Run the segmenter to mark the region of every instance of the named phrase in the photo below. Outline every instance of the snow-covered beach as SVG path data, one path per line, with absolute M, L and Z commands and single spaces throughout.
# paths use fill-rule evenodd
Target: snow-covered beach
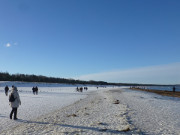
M 71 85 L 56 84 L 38 83 L 31 83 L 11 82 L 1 82 L 0 85 L 0 97 L 1 101 L 0 108 L 0 122 L 1 120 L 0 127 L 0 132 L 4 130 L 17 125 L 19 123 L 9 120 L 9 114 L 11 110 L 8 100 L 8 96 L 5 96 L 4 88 L 7 84 L 11 90 L 11 88 L 12 84 L 18 87 L 19 93 L 21 100 L 22 104 L 18 109 L 18 115 L 19 119 L 28 120 L 36 118 L 42 115 L 50 113 L 58 109 L 69 105 L 87 96 L 87 92 L 81 93 L 77 93 L 75 90 L 76 87 Z M 32 87 L 38 85 L 39 87 L 39 94 L 37 95 L 33 95 L 32 91 Z M 89 87 L 89 90 L 92 91 L 96 89 L 95 87 Z
M 18 116 L 19 120 L 15 121 L 9 119 L 9 114 L 11 109 L 8 104 L 8 97 L 4 95 L 3 87 L 0 87 L 0 97 L 1 101 L 0 118 L 0 134 L 32 134 L 30 135 L 39 134 L 97 134 L 146 134 L 150 135 L 169 134 L 179 135 L 180 131 L 180 99 L 178 98 L 161 96 L 156 94 L 139 91 L 133 91 L 126 88 L 115 88 L 111 87 L 103 88 L 90 87 L 88 91 L 81 93 L 75 91 L 75 87 L 52 87 L 54 86 L 46 87 L 40 87 L 40 93 L 37 95 L 33 95 L 29 86 L 18 87 L 22 103 L 18 110 Z

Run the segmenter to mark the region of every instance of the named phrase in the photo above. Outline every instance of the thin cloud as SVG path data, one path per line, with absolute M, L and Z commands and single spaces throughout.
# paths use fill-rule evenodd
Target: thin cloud
M 146 67 L 133 69 L 125 70 L 121 70 L 108 72 L 92 74 L 85 75 L 78 77 L 76 78 L 78 79 L 83 80 L 87 80 L 106 81 L 110 82 L 129 83 L 146 83 L 151 84 L 149 83 L 158 84 L 180 84 L 180 63 L 174 63 L 172 64 L 165 65 Z
M 11 47 L 11 45 L 12 44 L 8 43 L 4 46 L 9 47 Z
M 17 46 L 19 44 L 16 42 L 12 43 L 6 43 L 5 46 L 6 47 L 8 48 L 13 46 Z

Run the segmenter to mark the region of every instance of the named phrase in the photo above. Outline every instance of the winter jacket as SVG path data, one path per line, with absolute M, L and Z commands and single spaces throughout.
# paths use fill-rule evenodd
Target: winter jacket
M 21 101 L 19 95 L 19 94 L 16 87 L 15 86 L 12 90 L 10 95 L 13 94 L 14 95 L 15 101 L 14 102 L 10 102 L 10 106 L 13 108 L 18 108 L 19 106 L 20 104 L 21 106 Z

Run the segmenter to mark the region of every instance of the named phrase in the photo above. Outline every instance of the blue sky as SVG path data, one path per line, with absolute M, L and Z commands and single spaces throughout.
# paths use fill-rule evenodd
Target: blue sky
M 101 80 L 111 82 L 161 83 L 164 84 L 175 84 L 180 83 L 180 78 L 178 75 L 180 71 L 179 65 L 180 59 L 180 0 L 174 0 L 105 0 L 34 0 L 0 0 L 0 72 L 18 73 L 42 75 L 55 77 L 72 78 L 87 80 Z M 132 77 L 133 73 L 139 72 L 139 77 L 137 74 Z M 123 78 L 122 72 L 128 73 Z M 158 70 L 160 66 L 162 70 Z M 108 75 L 112 73 L 110 78 Z M 102 73 L 105 76 L 101 77 Z

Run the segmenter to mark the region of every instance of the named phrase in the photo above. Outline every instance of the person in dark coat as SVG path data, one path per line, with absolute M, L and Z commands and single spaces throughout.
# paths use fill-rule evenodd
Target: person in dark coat
M 173 92 L 175 92 L 175 86 L 173 86 Z
M 5 90 L 5 95 L 8 96 L 9 87 L 6 85 Z
M 38 87 L 36 85 L 35 90 L 36 95 L 38 95 Z
M 34 95 L 35 95 L 36 89 L 34 86 L 32 89 Z

